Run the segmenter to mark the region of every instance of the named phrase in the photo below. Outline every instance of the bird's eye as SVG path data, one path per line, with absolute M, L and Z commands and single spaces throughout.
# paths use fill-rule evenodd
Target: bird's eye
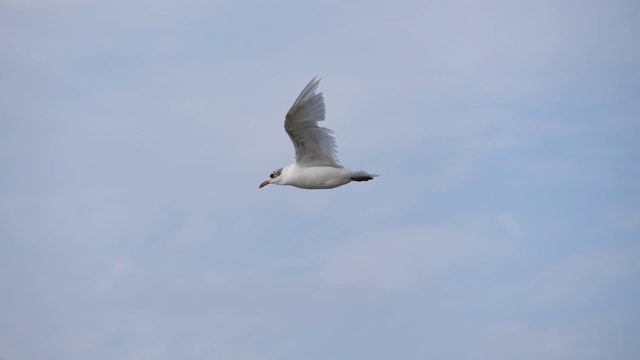
M 270 176 L 271 180 L 272 179 L 275 177 L 275 173 L 271 173 Z

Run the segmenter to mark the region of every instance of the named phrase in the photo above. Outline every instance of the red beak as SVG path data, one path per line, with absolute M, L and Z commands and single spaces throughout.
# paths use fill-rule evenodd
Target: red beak
M 261 188 L 269 184 L 269 180 L 265 180 L 267 181 L 262 182 L 259 187 L 260 188 Z

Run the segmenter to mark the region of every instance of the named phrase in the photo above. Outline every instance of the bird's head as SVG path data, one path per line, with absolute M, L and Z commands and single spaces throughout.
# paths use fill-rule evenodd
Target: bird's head
M 281 176 L 282 172 L 282 168 L 275 170 L 269 175 L 269 179 L 261 183 L 259 187 L 260 188 L 270 184 L 280 184 L 282 179 L 280 176 Z

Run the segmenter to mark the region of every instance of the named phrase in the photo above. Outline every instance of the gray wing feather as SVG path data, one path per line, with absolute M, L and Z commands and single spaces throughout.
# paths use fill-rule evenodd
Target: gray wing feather
M 323 93 L 315 93 L 318 87 L 320 80 L 316 77 L 305 87 L 288 112 L 285 121 L 285 129 L 292 141 L 295 149 L 296 157 L 296 163 L 300 166 L 329 166 L 342 168 L 337 159 L 336 142 L 332 130 L 318 126 L 318 121 L 324 121 L 325 117 L 325 107 Z

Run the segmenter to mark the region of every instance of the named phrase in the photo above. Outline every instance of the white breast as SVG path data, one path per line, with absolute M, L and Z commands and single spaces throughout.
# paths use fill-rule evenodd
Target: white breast
M 350 176 L 351 172 L 342 168 L 338 168 L 330 166 L 301 167 L 294 164 L 282 170 L 285 175 L 285 184 L 305 189 L 329 189 L 344 185 L 351 181 Z

